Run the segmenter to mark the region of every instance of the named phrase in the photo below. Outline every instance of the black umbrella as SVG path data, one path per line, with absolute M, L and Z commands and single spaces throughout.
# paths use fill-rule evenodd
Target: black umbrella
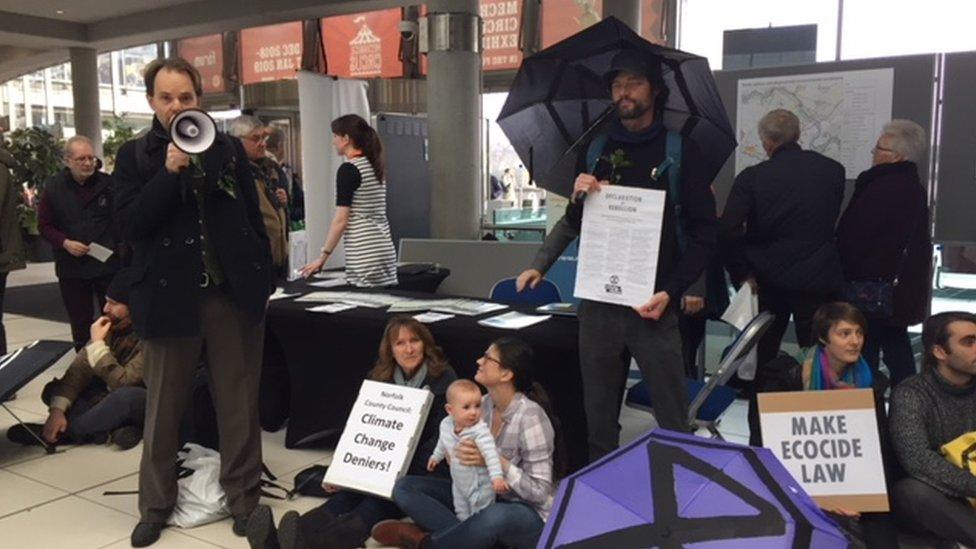
M 670 91 L 664 110 L 663 121 L 668 129 L 678 131 L 696 144 L 701 156 L 695 159 L 703 164 L 713 179 L 737 144 L 706 58 L 650 43 L 614 17 L 608 18 L 536 54 L 524 59 L 497 121 L 537 183 L 542 187 L 565 196 L 570 194 L 577 170 L 581 150 L 612 116 L 612 106 L 609 89 L 604 78 L 614 56 L 624 50 L 634 50 L 647 57 L 647 63 L 659 63 L 664 81 Z

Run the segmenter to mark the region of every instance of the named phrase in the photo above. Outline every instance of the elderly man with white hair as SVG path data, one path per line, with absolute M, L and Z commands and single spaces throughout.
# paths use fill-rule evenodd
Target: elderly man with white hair
M 267 144 L 268 131 L 263 122 L 255 116 L 242 115 L 230 121 L 228 129 L 229 134 L 241 140 L 248 158 L 252 174 L 255 181 L 261 214 L 270 241 L 273 264 L 277 275 L 283 277 L 287 275 L 287 265 L 288 245 L 287 241 L 288 215 L 286 210 L 288 198 L 285 188 L 287 180 L 279 165 L 267 155 Z
M 846 278 L 849 286 L 863 285 L 865 281 L 881 281 L 892 286 L 891 313 L 865 311 L 870 320 L 862 355 L 876 372 L 882 355 L 894 386 L 917 372 L 914 357 L 907 331 L 908 326 L 920 323 L 926 316 L 930 290 L 930 274 L 932 251 L 929 236 L 929 212 L 925 189 L 919 180 L 918 165 L 925 157 L 926 137 L 924 129 L 915 122 L 896 119 L 885 125 L 874 149 L 872 167 L 858 176 L 853 197 L 838 225 L 837 239 Z
M 760 309 L 775 314 L 775 320 L 757 346 L 758 369 L 755 382 L 756 390 L 762 389 L 766 375 L 765 365 L 776 357 L 791 316 L 793 317 L 797 341 L 801 347 L 812 347 L 812 321 L 815 310 L 831 299 L 844 282 L 834 238 L 835 225 L 844 197 L 845 171 L 841 164 L 814 151 L 802 149 L 799 144 L 800 124 L 796 114 L 784 109 L 776 109 L 763 116 L 758 125 L 758 133 L 769 159 L 742 171 L 735 179 L 721 219 L 720 249 L 725 254 L 726 266 L 734 283 L 748 283 L 757 289 Z M 756 400 L 753 394 L 749 409 L 750 445 L 761 444 Z

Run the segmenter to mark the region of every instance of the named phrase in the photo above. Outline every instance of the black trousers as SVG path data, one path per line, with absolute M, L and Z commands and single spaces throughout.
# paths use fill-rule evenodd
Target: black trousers
M 76 350 L 80 350 L 90 338 L 90 327 L 96 317 L 100 315 L 105 303 L 105 294 L 114 275 L 108 275 L 91 279 L 73 278 L 59 278 L 59 285 L 62 297 L 70 322 L 73 342 Z M 93 309 L 97 300 L 98 310 Z
M 895 484 L 891 496 L 893 507 L 900 527 L 913 533 L 935 536 L 941 539 L 960 543 L 967 546 L 976 546 L 976 513 L 966 500 L 949 497 L 931 486 L 914 478 L 906 478 Z
M 815 342 L 812 333 L 812 319 L 816 311 L 821 305 L 830 301 L 832 296 L 825 294 L 791 291 L 768 286 L 759 288 L 758 297 L 760 311 L 769 311 L 775 315 L 774 321 L 757 346 L 757 360 L 759 371 L 766 364 L 777 356 L 791 316 L 793 317 L 796 339 L 801 348 L 811 347 Z M 754 385 L 746 390 L 749 394 L 748 422 L 750 429 L 750 446 L 758 446 L 762 445 L 756 393 L 763 388 Z M 757 378 L 761 378 L 761 372 L 757 372 Z
M 863 356 L 874 373 L 878 373 L 881 357 L 889 370 L 892 389 L 904 380 L 918 373 L 908 333 L 907 326 L 892 326 L 881 320 L 870 320 L 864 343 Z
M 698 364 L 697 363 L 698 351 L 705 336 L 706 331 L 707 319 L 704 315 L 689 315 L 681 314 L 679 318 L 679 330 L 682 342 L 682 357 L 684 365 L 685 376 L 691 379 L 700 379 Z
M 2 323 L 3 305 L 5 291 L 8 273 L 0 273 L 0 356 L 7 354 L 7 342 L 5 328 Z

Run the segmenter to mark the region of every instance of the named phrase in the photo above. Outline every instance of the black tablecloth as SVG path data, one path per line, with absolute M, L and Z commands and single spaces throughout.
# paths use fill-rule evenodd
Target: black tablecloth
M 274 363 L 284 363 L 287 373 L 289 390 L 287 448 L 308 444 L 342 430 L 362 382 L 376 360 L 383 329 L 391 315 L 384 310 L 360 307 L 334 314 L 309 313 L 305 309 L 318 303 L 301 303 L 286 299 L 272 302 L 267 317 L 267 344 L 263 392 L 271 391 L 270 387 L 280 375 L 274 375 Z M 478 325 L 477 320 L 505 311 L 474 317 L 459 316 L 427 325 L 460 377 L 473 378 L 477 368 L 476 361 L 494 339 L 505 336 L 517 336 L 533 346 L 536 358 L 536 378 L 548 391 L 561 424 L 571 466 L 575 470 L 587 463 L 586 423 L 582 403 L 582 388 L 578 356 L 578 323 L 576 317 L 554 317 L 547 321 L 518 331 L 501 330 Z M 285 289 L 290 293 L 320 290 L 297 281 Z M 382 292 L 411 297 L 430 298 L 430 294 L 400 291 Z

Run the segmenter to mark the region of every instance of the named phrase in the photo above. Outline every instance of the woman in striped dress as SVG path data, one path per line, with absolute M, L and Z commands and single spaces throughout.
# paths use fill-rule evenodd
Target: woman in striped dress
M 349 284 L 359 287 L 386 287 L 397 285 L 396 257 L 386 213 L 386 190 L 383 178 L 382 144 L 376 131 L 360 116 L 351 113 L 332 121 L 333 145 L 338 153 L 348 160 L 338 168 L 336 182 L 336 211 L 319 258 L 304 267 L 300 273 L 306 278 L 320 271 L 343 235 L 346 255 L 346 279 Z

